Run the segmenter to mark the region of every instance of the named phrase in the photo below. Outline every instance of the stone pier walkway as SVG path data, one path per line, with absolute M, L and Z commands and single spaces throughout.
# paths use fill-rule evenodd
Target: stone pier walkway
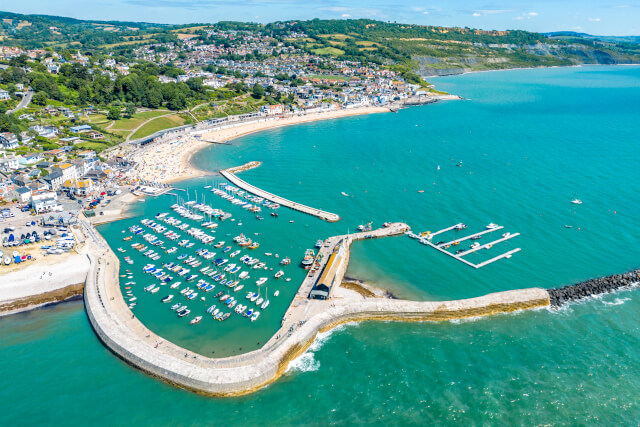
M 424 302 L 379 298 L 345 297 L 333 298 L 323 301 L 307 299 L 308 291 L 313 285 L 313 278 L 306 278 L 286 313 L 280 330 L 260 349 L 241 355 L 223 358 L 209 358 L 187 350 L 167 341 L 146 328 L 131 312 L 123 298 L 118 283 L 119 261 L 99 234 L 95 233 L 90 225 L 85 223 L 87 244 L 93 245 L 90 257 L 91 266 L 85 287 L 85 305 L 90 322 L 101 341 L 117 355 L 130 364 L 165 381 L 186 389 L 217 396 L 231 396 L 251 393 L 274 381 L 284 373 L 290 361 L 302 354 L 313 341 L 317 333 L 346 322 L 372 320 L 437 321 L 488 315 L 549 305 L 549 295 L 546 290 L 536 288 L 503 292 L 457 301 Z M 406 226 L 400 222 L 383 229 L 329 238 L 320 252 L 328 251 L 346 237 L 348 243 L 371 236 L 380 237 L 402 233 Z
M 244 190 L 270 201 L 287 207 L 319 218 L 331 222 L 336 222 L 340 220 L 340 216 L 336 214 L 311 207 L 295 202 L 273 194 L 254 186 L 237 177 L 234 172 L 238 172 L 255 166 L 245 168 L 245 166 L 254 164 L 258 162 L 251 162 L 246 165 L 238 167 L 221 170 L 220 174 L 236 186 Z

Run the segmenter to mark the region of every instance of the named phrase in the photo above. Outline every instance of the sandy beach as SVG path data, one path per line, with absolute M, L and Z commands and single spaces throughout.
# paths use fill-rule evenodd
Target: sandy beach
M 197 169 L 190 162 L 192 155 L 208 145 L 207 141 L 226 142 L 242 136 L 267 129 L 280 127 L 315 121 L 333 119 L 343 117 L 376 113 L 389 112 L 389 108 L 379 107 L 363 107 L 359 108 L 346 109 L 280 118 L 264 118 L 254 122 L 237 125 L 202 133 L 201 138 L 191 136 L 174 139 L 170 141 L 150 144 L 129 154 L 130 158 L 138 163 L 138 174 L 141 179 L 154 182 L 168 183 L 190 178 L 206 175 L 208 172 Z

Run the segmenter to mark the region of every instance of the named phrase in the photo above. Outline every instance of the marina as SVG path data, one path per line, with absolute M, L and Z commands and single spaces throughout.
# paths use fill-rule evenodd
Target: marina
M 463 241 L 480 239 L 483 235 L 504 229 L 504 227 L 492 223 L 486 226 L 486 230 L 459 238 L 454 239 L 446 242 L 442 241 L 434 244 L 432 241 L 434 237 L 450 231 L 459 231 L 467 228 L 466 224 L 459 223 L 433 233 L 425 232 L 423 237 L 415 235 L 420 243 L 431 247 L 473 268 L 478 269 L 504 258 L 509 258 L 514 254 L 520 251 L 521 248 L 513 249 L 485 261 L 475 264 L 462 257 L 478 251 L 491 249 L 493 246 L 519 236 L 521 233 L 505 233 L 501 238 L 485 244 L 474 243 L 466 250 L 461 249 L 453 253 L 447 250 L 452 246 L 459 246 Z

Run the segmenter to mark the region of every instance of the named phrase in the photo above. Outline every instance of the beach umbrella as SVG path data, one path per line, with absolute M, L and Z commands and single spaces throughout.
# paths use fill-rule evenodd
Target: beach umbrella
M 14 261 L 17 264 L 21 262 L 21 257 L 19 256 L 15 256 Z
M 16 239 L 15 238 L 13 234 L 12 234 L 9 235 L 9 240 L 7 241 L 12 242 Z

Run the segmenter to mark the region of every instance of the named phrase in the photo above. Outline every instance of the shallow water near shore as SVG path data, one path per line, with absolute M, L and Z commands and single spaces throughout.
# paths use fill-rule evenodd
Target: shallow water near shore
M 472 256 L 476 263 L 518 246 L 522 251 L 477 271 L 403 236 L 353 244 L 349 275 L 386 288 L 401 297 L 440 300 L 471 297 L 497 291 L 535 286 L 553 287 L 637 268 L 640 200 L 639 153 L 640 67 L 582 67 L 485 73 L 435 79 L 436 86 L 469 99 L 403 110 L 396 114 L 376 114 L 269 130 L 233 141 L 233 146 L 211 146 L 196 156 L 196 166 L 212 171 L 258 159 L 264 165 L 241 175 L 245 181 L 295 201 L 340 214 L 342 221 L 332 224 L 280 208 L 280 218 L 261 221 L 201 188 L 223 179 L 209 176 L 178 185 L 235 216 L 218 228 L 217 241 L 243 232 L 261 243 L 255 254 L 266 261 L 265 251 L 291 256 L 293 263 L 285 270 L 292 282 L 267 281 L 270 293 L 282 292 L 253 324 L 242 318 L 190 327 L 159 301 L 164 292 L 151 295 L 141 291 L 145 278 L 137 280 L 137 316 L 157 334 L 208 356 L 235 354 L 259 347 L 275 330 L 305 271 L 296 266 L 305 250 L 317 240 L 352 229 L 365 222 L 405 221 L 417 231 L 435 231 L 462 221 L 470 226 L 463 235 L 483 230 L 490 221 L 523 235 Z M 0 354 L 5 362 L 0 369 L 6 385 L 0 393 L 2 423 L 202 424 L 224 415 L 231 423 L 346 424 L 382 422 L 565 423 L 603 422 L 629 424 L 638 419 L 640 321 L 635 316 L 640 308 L 637 290 L 629 290 L 553 311 L 541 310 L 452 323 L 370 323 L 344 326 L 322 338 L 281 380 L 254 395 L 231 399 L 211 399 L 173 388 L 124 364 L 100 344 L 89 327 L 81 304 L 76 302 L 0 319 Z M 126 247 L 128 255 L 136 256 L 120 230 L 167 209 L 171 195 L 135 204 L 138 217 L 99 227 L 113 248 Z M 147 258 L 137 257 L 134 266 L 122 265 L 138 274 Z M 575 196 L 583 200 L 583 206 L 569 204 Z

